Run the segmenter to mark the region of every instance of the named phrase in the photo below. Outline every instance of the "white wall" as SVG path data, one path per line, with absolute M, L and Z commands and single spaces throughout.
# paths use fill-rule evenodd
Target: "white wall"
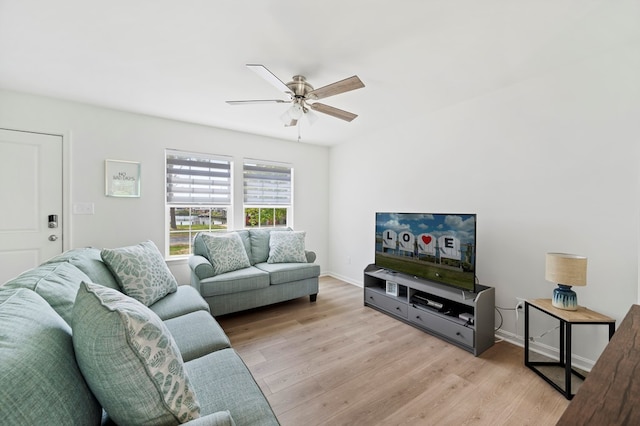
M 466 212 L 478 214 L 477 249 L 477 274 L 482 284 L 496 287 L 497 306 L 514 307 L 517 297 L 550 298 L 554 285 L 544 280 L 544 256 L 547 251 L 564 251 L 588 256 L 588 287 L 576 288 L 580 304 L 621 320 L 632 303 L 638 303 L 639 168 L 640 160 L 640 49 L 636 46 L 621 46 L 618 50 L 577 62 L 431 114 L 416 114 L 403 120 L 391 115 L 386 126 L 359 140 L 332 148 L 330 156 L 330 255 L 330 272 L 353 283 L 363 283 L 362 269 L 374 259 L 374 212 L 379 211 L 419 212 Z M 606 343 L 606 330 L 576 330 L 575 353 L 594 361 Z M 517 325 L 514 311 L 504 311 L 503 331 L 514 339 L 523 334 L 521 318 Z
M 0 91 L 0 127 L 65 135 L 69 150 L 70 163 L 64 166 L 69 181 L 65 183 L 67 210 L 75 202 L 90 202 L 95 204 L 95 215 L 67 215 L 64 222 L 67 226 L 65 248 L 89 246 L 102 247 L 117 247 L 151 239 L 162 249 L 165 244 L 164 183 L 164 149 L 169 148 L 230 156 L 234 157 L 236 178 L 242 179 L 242 158 L 250 158 L 293 163 L 295 176 L 294 193 L 295 228 L 307 231 L 306 245 L 317 253 L 317 261 L 324 271 L 328 266 L 327 219 L 328 191 L 328 148 L 273 139 L 185 123 L 12 92 Z M 141 195 L 139 199 L 105 197 L 104 164 L 105 158 L 141 162 Z M 188 267 L 185 262 L 175 262 L 171 266 L 180 283 L 189 283 Z M 236 205 L 242 205 L 242 185 L 235 185 Z M 243 228 L 242 213 L 238 210 L 235 215 L 235 228 Z

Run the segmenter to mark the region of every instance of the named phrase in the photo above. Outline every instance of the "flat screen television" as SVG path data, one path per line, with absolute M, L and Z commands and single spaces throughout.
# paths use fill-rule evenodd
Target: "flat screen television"
M 466 291 L 475 292 L 476 248 L 476 214 L 409 213 L 376 212 L 375 247 L 375 266 L 459 288 Z

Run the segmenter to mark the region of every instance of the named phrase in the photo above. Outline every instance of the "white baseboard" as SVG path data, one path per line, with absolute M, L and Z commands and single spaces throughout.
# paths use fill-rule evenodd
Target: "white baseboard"
M 354 281 L 353 279 L 331 272 L 325 272 L 320 275 L 320 277 L 326 276 L 334 278 L 356 286 L 362 288 L 363 288 L 363 283 L 361 282 Z
M 553 359 L 559 360 L 559 349 L 542 343 L 533 341 L 529 346 L 530 350 L 550 358 Z M 513 344 L 524 348 L 524 336 L 517 335 L 503 330 L 498 330 L 495 334 L 497 340 L 503 340 Z M 593 368 L 595 361 L 572 354 L 572 358 L 571 363 L 573 367 L 589 372 Z

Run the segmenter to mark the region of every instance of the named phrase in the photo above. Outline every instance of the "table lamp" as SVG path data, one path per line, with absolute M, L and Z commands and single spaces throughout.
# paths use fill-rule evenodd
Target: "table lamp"
M 557 283 L 558 287 L 554 289 L 553 293 L 552 304 L 555 308 L 574 311 L 578 306 L 576 293 L 570 288 L 573 286 L 586 286 L 587 258 L 583 256 L 563 253 L 546 253 L 546 259 L 545 280 Z

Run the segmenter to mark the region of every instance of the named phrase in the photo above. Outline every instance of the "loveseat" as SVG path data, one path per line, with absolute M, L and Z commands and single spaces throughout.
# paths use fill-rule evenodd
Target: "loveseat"
M 214 316 L 250 309 L 309 295 L 311 303 L 316 301 L 320 271 L 320 266 L 314 263 L 317 254 L 305 248 L 305 231 L 294 231 L 289 228 L 256 228 L 253 229 L 214 233 L 202 232 L 196 235 L 193 242 L 193 253 L 188 260 L 191 271 L 191 285 L 201 294 L 208 304 Z
M 110 424 L 277 425 L 277 420 L 269 404 L 244 363 L 231 346 L 229 340 L 209 311 L 208 305 L 193 287 L 177 284 L 155 245 L 150 241 L 134 246 L 105 250 L 90 248 L 70 250 L 11 280 L 0 287 L 0 424 L 15 425 L 47 424 L 90 425 Z

